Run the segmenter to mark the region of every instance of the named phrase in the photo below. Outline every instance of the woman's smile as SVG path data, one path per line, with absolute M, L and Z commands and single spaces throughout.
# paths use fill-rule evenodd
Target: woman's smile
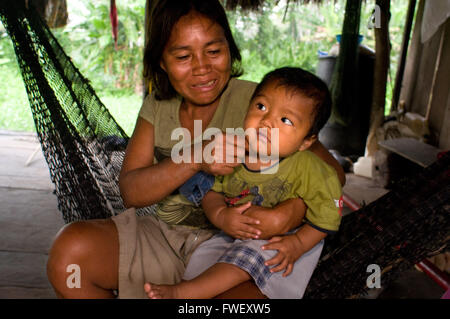
M 202 91 L 208 91 L 214 88 L 217 83 L 217 80 L 213 79 L 215 80 L 209 80 L 211 81 L 197 83 L 191 86 L 195 89 Z

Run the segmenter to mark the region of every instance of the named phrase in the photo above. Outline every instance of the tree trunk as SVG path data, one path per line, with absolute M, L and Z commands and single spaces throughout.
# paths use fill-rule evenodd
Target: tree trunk
M 355 105 L 356 78 L 358 61 L 358 42 L 361 8 L 362 0 L 347 0 L 346 4 L 345 15 L 340 44 L 340 51 L 337 60 L 330 87 L 333 100 L 333 110 L 330 118 L 330 122 L 336 122 L 346 128 L 351 121 L 352 114 L 352 110 Z
M 376 53 L 374 77 L 373 97 L 371 109 L 370 122 L 370 127 L 366 145 L 366 156 L 373 156 L 378 149 L 376 133 L 377 129 L 382 125 L 384 117 L 386 93 L 386 88 L 388 72 L 390 61 L 389 19 L 390 19 L 390 0 L 377 0 L 376 3 L 381 12 L 380 13 L 380 27 L 375 29 Z
M 49 28 L 58 28 L 63 27 L 67 25 L 68 17 L 68 13 L 66 0 L 34 0 L 32 1 L 30 0 L 25 4 L 28 5 L 28 2 L 33 4 L 39 14 L 46 22 Z

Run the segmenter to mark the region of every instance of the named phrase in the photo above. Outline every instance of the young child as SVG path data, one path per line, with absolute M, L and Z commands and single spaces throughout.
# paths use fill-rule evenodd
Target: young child
M 252 278 L 263 294 L 270 298 L 301 298 L 320 256 L 326 234 L 337 232 L 341 219 L 340 208 L 341 185 L 334 170 L 311 152 L 307 150 L 317 138 L 318 133 L 326 122 L 331 112 L 331 99 L 327 86 L 314 75 L 299 68 L 281 68 L 267 74 L 255 90 L 244 123 L 245 129 L 254 129 L 258 132 L 256 140 L 248 139 L 248 150 L 270 150 L 272 142 L 277 143 L 280 159 L 276 164 L 276 173 L 271 174 L 266 170 L 275 168 L 265 166 L 259 157 L 255 162 L 246 156 L 245 163 L 237 167 L 232 174 L 216 178 L 214 185 L 202 200 L 202 205 L 209 220 L 222 231 L 200 245 L 193 254 L 186 269 L 182 282 L 176 285 L 158 285 L 146 282 L 144 288 L 150 298 L 211 298 Z M 270 208 L 288 199 L 302 197 L 308 207 L 303 224 L 287 233 L 267 240 L 256 239 L 242 240 L 247 225 L 239 218 L 252 204 Z M 278 128 L 279 141 L 271 141 L 271 132 Z

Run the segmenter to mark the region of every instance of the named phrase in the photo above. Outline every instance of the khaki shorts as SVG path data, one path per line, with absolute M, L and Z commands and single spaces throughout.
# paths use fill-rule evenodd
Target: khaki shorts
M 135 208 L 131 208 L 112 218 L 118 230 L 120 247 L 118 288 L 119 292 L 119 298 L 147 298 L 144 289 L 144 283 L 149 282 L 157 284 L 174 284 L 180 282 L 190 257 L 199 244 L 212 237 L 215 231 L 211 230 L 201 230 L 186 226 L 178 225 L 170 226 L 153 215 L 143 216 L 136 216 Z

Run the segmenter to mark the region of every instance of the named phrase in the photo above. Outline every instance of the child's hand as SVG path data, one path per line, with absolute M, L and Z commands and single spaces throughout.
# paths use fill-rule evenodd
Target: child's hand
M 253 205 L 244 212 L 245 216 L 253 218 L 259 220 L 258 229 L 260 231 L 260 235 L 257 239 L 269 239 L 276 235 L 280 234 L 276 228 L 277 232 L 272 232 L 277 224 L 277 214 L 275 214 L 274 208 L 269 208 L 257 205 Z
M 257 229 L 250 225 L 257 225 L 260 223 L 257 219 L 243 215 L 244 212 L 251 206 L 251 202 L 247 203 L 242 205 L 231 207 L 227 207 L 222 209 L 219 213 L 218 219 L 219 221 L 219 228 L 221 229 L 230 236 L 234 238 L 241 239 L 258 238 L 261 232 Z
M 260 206 L 253 205 L 245 211 L 245 215 L 251 217 L 258 219 L 260 223 L 257 228 L 261 231 L 260 239 L 269 239 L 275 236 L 283 234 L 293 229 L 298 227 L 301 223 L 306 211 L 306 206 L 301 198 L 292 198 L 284 201 L 272 208 L 268 208 Z
M 304 251 L 300 239 L 294 234 L 289 235 L 281 236 L 276 236 L 270 239 L 268 244 L 262 246 L 262 249 L 267 250 L 278 250 L 278 254 L 269 260 L 268 259 L 265 263 L 266 266 L 275 266 L 270 269 L 271 272 L 278 272 L 284 270 L 283 277 L 287 276 L 292 272 L 295 261 L 302 255 Z

